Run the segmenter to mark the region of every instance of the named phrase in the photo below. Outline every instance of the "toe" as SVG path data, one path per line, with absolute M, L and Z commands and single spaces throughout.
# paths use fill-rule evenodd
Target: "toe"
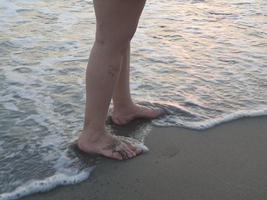
M 135 150 L 134 152 L 130 147 L 130 146 L 127 145 L 125 148 L 125 150 L 129 158 L 132 158 L 136 156 Z
M 139 147 L 137 147 L 141 144 L 140 141 L 137 140 L 133 138 L 127 137 L 119 136 L 120 140 L 127 144 L 128 148 L 130 148 L 135 154 L 135 156 L 139 155 L 143 153 L 143 149 Z
M 143 153 L 143 150 L 141 148 L 137 148 L 135 152 L 137 156 L 138 155 L 139 155 Z
M 141 154 L 143 152 L 142 149 L 136 147 L 132 147 L 131 151 L 133 152 L 133 157 L 134 157 Z
M 122 144 L 121 144 L 119 149 L 118 147 L 118 152 L 122 155 L 123 159 L 128 159 L 132 158 L 136 156 L 136 153 L 132 150 L 131 149 L 127 143 L 123 141 L 122 140 Z
M 106 157 L 118 160 L 123 160 L 123 156 L 118 152 L 111 152 L 111 154 L 107 155 L 105 155 Z
M 104 156 L 115 159 L 120 160 L 125 160 L 130 159 L 136 156 L 135 150 L 134 152 L 127 143 L 120 138 L 118 137 L 115 138 L 113 138 L 114 140 L 112 145 L 108 145 L 104 150 L 102 153 Z
M 132 149 L 131 150 L 131 151 L 136 152 L 137 148 L 138 147 L 134 146 L 135 145 L 130 142 L 126 140 L 121 139 L 127 144 L 128 148 Z

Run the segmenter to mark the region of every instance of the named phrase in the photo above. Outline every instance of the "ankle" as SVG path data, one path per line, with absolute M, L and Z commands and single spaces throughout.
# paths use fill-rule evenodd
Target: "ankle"
M 83 132 L 86 133 L 94 133 L 105 132 L 105 124 L 104 122 L 98 123 L 100 122 L 96 122 L 92 120 L 90 121 L 88 120 L 84 122 L 83 128 Z
M 119 102 L 113 103 L 113 111 L 124 111 L 131 110 L 136 107 L 135 106 L 134 102 L 130 101 L 128 102 Z
M 105 131 L 102 127 L 101 129 L 95 128 L 88 127 L 84 128 L 81 135 L 80 134 L 80 138 L 84 139 L 89 142 L 93 142 L 98 141 L 105 133 Z

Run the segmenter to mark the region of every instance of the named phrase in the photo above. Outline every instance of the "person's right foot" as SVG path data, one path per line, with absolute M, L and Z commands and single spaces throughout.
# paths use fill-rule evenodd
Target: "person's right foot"
M 138 148 L 135 144 L 139 143 L 137 140 L 127 137 L 111 135 L 112 134 L 105 133 L 96 138 L 92 138 L 88 133 L 82 133 L 79 137 L 78 142 L 78 146 L 81 151 L 91 154 L 98 154 L 112 159 L 123 160 L 131 159 L 131 158 L 135 157 L 143 152 L 143 151 L 140 147 Z

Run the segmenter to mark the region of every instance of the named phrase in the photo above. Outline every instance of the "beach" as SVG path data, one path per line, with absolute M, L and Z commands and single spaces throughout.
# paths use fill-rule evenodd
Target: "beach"
M 267 164 L 267 117 L 256 117 L 254 118 L 245 118 L 222 124 L 218 126 L 202 131 L 195 131 L 187 129 L 172 127 L 153 127 L 153 128 L 146 139 L 145 144 L 149 147 L 150 151 L 135 159 L 127 161 L 114 161 L 106 159 L 101 161 L 92 173 L 89 179 L 79 184 L 65 187 L 60 187 L 46 193 L 36 194 L 21 199 L 24 200 L 56 200 L 60 199 L 69 200 L 117 200 L 121 199 L 136 200 L 205 200 L 209 199 L 224 200 L 264 200 L 267 196 L 267 178 L 266 174 Z M 130 126 L 126 126 L 123 131 L 131 130 Z
M 215 199 L 252 200 L 267 199 L 266 157 L 267 137 L 267 78 L 266 19 L 267 1 L 218 0 L 214 1 L 159 0 L 147 1 L 135 34 L 131 41 L 131 50 L 129 68 L 129 86 L 132 100 L 136 103 L 152 108 L 160 108 L 166 111 L 166 115 L 151 121 L 139 120 L 121 127 L 107 121 L 106 129 L 109 133 L 134 137 L 149 147 L 150 151 L 135 159 L 124 162 L 114 161 L 81 153 L 73 144 L 80 134 L 84 125 L 84 119 L 86 100 L 86 70 L 89 56 L 95 40 L 96 18 L 93 1 L 7 0 L 2 0 L 0 6 L 0 176 L 0 200 L 23 199 L 79 199 L 114 199 L 147 200 L 152 199 L 211 200 Z M 48 193 L 35 194 L 44 191 Z

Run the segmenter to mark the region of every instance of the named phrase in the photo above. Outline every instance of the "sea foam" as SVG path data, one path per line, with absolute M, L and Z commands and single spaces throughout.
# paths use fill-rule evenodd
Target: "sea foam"
M 254 110 L 239 110 L 235 112 L 227 114 L 223 114 L 214 118 L 198 121 L 186 121 L 182 119 L 176 118 L 174 123 L 172 120 L 169 124 L 167 120 L 156 120 L 152 123 L 157 126 L 175 126 L 187 128 L 197 130 L 203 130 L 214 127 L 215 126 L 224 123 L 243 118 L 248 117 L 254 117 L 267 116 L 267 107 L 256 107 L 258 108 L 254 108 Z
M 43 180 L 35 180 L 25 184 L 19 187 L 13 191 L 9 193 L 6 193 L 0 194 L 0 200 L 11 200 L 19 198 L 33 193 L 42 192 L 48 191 L 58 186 L 60 186 L 74 184 L 81 182 L 88 178 L 91 172 L 94 168 L 95 167 L 91 167 L 84 170 L 75 175 L 71 175 L 71 176 L 65 174 L 59 173 L 56 174 Z

